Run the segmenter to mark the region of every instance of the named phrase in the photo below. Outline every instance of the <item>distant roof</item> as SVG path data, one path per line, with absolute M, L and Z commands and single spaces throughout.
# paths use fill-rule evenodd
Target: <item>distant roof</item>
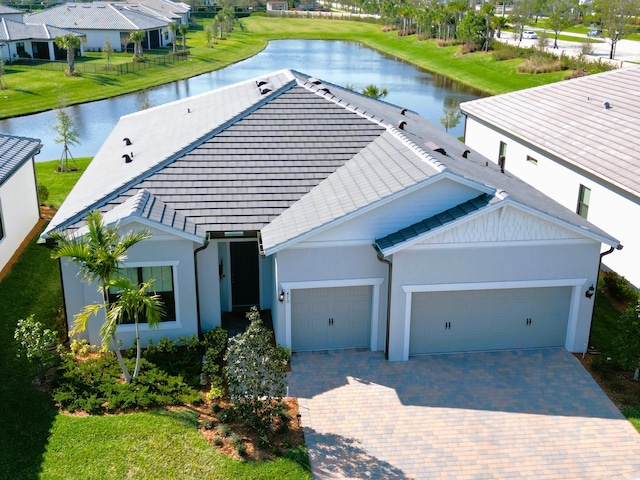
M 38 12 L 25 15 L 24 19 L 26 23 L 43 23 L 66 29 L 77 30 L 121 30 L 126 31 L 155 29 L 165 27 L 169 22 L 156 16 L 129 9 L 125 5 L 118 2 L 111 3 L 105 2 L 94 2 L 90 3 L 66 3 Z
M 0 40 L 6 41 L 35 40 L 52 40 L 58 37 L 73 33 L 78 36 L 85 36 L 82 34 L 44 24 L 27 24 L 2 18 L 0 20 Z
M 106 213 L 119 207 L 142 189 L 195 224 L 199 233 L 222 234 L 229 231 L 261 231 L 263 245 L 271 250 L 301 238 L 337 220 L 354 214 L 445 175 L 498 199 L 504 198 L 503 190 L 509 191 L 509 201 L 519 203 L 603 241 L 617 245 L 617 241 L 579 216 L 508 173 L 500 173 L 497 167 L 474 151 L 463 157 L 463 152 L 470 149 L 414 112 L 320 81 L 290 70 L 282 70 L 271 74 L 122 117 L 47 228 L 45 236 L 52 230 L 81 228 L 86 212 L 97 208 Z
M 561 160 L 600 177 L 637 197 L 640 196 L 640 81 L 640 68 L 633 67 L 616 70 L 463 103 L 460 107 L 464 113 L 496 127 Z
M 7 14 L 21 14 L 24 12 L 23 11 L 7 5 L 1 4 L 0 5 L 0 15 Z
M 39 140 L 28 138 L 18 137 L 0 134 L 0 186 L 20 167 L 34 156 L 40 151 L 41 145 Z
M 190 6 L 181 2 L 176 2 L 169 0 L 122 0 L 122 3 L 127 5 L 130 9 L 157 16 L 169 19 L 173 21 L 181 18 L 191 10 Z

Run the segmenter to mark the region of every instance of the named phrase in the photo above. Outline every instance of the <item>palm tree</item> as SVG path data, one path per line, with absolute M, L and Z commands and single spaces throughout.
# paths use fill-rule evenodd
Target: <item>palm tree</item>
M 134 43 L 134 60 L 140 59 L 143 55 L 143 51 L 142 44 L 146 36 L 146 32 L 142 30 L 138 30 L 136 31 L 132 31 L 129 36 L 129 41 Z
M 127 250 L 132 246 L 141 241 L 152 237 L 149 230 L 130 231 L 123 236 L 118 233 L 118 225 L 112 226 L 105 225 L 101 212 L 96 210 L 89 213 L 86 218 L 88 231 L 85 236 L 78 237 L 60 232 L 52 232 L 51 237 L 57 243 L 51 254 L 52 258 L 59 259 L 66 256 L 72 262 L 79 266 L 82 279 L 91 283 L 98 281 L 98 290 L 102 295 L 102 304 L 87 305 L 82 312 L 76 315 L 72 335 L 86 330 L 87 322 L 90 316 L 97 314 L 101 308 L 108 312 L 109 300 L 109 283 L 118 273 L 122 264 L 127 258 Z M 112 343 L 124 375 L 125 381 L 130 382 L 130 377 L 121 355 L 115 335 L 116 330 L 114 325 L 107 320 L 100 331 L 104 345 L 108 347 Z
M 180 24 L 179 29 L 181 35 L 182 41 L 182 51 L 186 51 L 186 33 L 188 30 L 188 26 L 185 24 Z
M 372 98 L 379 99 L 387 96 L 388 92 L 386 87 L 381 88 L 373 84 L 371 84 L 364 87 L 361 93 L 367 96 Z
M 173 22 L 169 23 L 168 28 L 171 33 L 172 39 L 172 53 L 175 54 L 177 53 L 177 33 L 179 29 L 179 24 L 176 22 Z
M 68 75 L 73 75 L 75 68 L 75 50 L 80 47 L 80 38 L 73 33 L 69 33 L 63 36 L 55 38 L 55 43 L 57 47 L 67 50 Z
M 117 325 L 127 319 L 132 319 L 135 325 L 136 337 L 136 364 L 131 380 L 135 380 L 139 376 L 141 357 L 141 344 L 139 326 L 139 320 L 145 319 L 149 327 L 154 328 L 159 325 L 163 311 L 160 297 L 156 293 L 151 294 L 153 279 L 139 286 L 132 283 L 128 278 L 120 277 L 109 282 L 109 287 L 119 291 L 117 301 L 111 304 L 107 316 L 107 320 L 100 331 L 115 331 Z

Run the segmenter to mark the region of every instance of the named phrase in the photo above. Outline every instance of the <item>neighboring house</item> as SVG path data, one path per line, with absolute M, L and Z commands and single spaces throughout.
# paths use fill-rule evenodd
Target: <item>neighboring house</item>
M 42 146 L 38 140 L 0 134 L 0 279 L 10 267 L 9 262 L 36 225 L 39 219 L 39 206 L 35 173 L 34 158 L 39 152 Z
M 22 22 L 22 19 L 24 12 L 20 10 L 4 4 L 0 4 L 0 19 L 3 18 L 19 22 Z
M 124 0 L 120 3 L 126 4 L 127 8 L 162 18 L 170 22 L 176 22 L 182 24 L 188 25 L 190 21 L 191 6 L 181 2 L 176 2 L 169 0 Z
M 27 24 L 2 18 L 0 22 L 0 55 L 4 61 L 14 61 L 21 58 L 28 58 L 52 61 L 66 59 L 66 50 L 60 48 L 55 45 L 56 38 L 72 32 L 84 40 L 84 35 L 44 24 Z M 77 55 L 84 56 L 84 46 L 82 41 Z
M 25 23 L 36 23 L 52 25 L 60 28 L 72 30 L 86 35 L 86 43 L 84 47 L 86 51 L 100 51 L 104 47 L 105 41 L 109 40 L 114 51 L 125 51 L 130 42 L 129 37 L 132 31 L 142 30 L 148 32 L 142 44 L 144 49 L 162 47 L 167 45 L 170 41 L 170 36 L 167 28 L 169 21 L 154 16 L 127 8 L 123 3 L 92 2 L 92 3 L 66 3 L 35 13 L 25 15 Z
M 624 250 L 603 257 L 603 263 L 640 287 L 640 243 L 637 221 L 640 216 L 640 108 L 640 68 L 626 68 L 464 103 L 460 107 L 466 117 L 465 142 L 491 160 L 500 164 L 509 172 L 519 177 L 571 210 L 576 212 L 621 240 L 625 246 Z
M 288 0 L 267 0 L 266 5 L 267 11 L 285 11 L 289 9 L 289 4 Z
M 617 240 L 510 174 L 504 174 L 482 156 L 411 111 L 287 70 L 281 71 L 122 117 L 45 231 L 43 242 L 53 230 L 83 235 L 85 214 L 95 208 L 102 211 L 108 224 L 118 224 L 122 232 L 145 226 L 154 232 L 153 238 L 132 247 L 123 273 L 139 281 L 155 278 L 155 288 L 165 301 L 167 313 L 158 331 L 143 329 L 144 338 L 174 337 L 201 333 L 221 324 L 221 313 L 256 305 L 271 312 L 277 342 L 296 351 L 358 347 L 387 352 L 389 360 L 406 360 L 410 354 L 555 346 L 581 352 L 588 339 L 601 244 L 618 247 Z M 61 264 L 67 319 L 100 298 L 94 285 L 83 284 L 76 266 L 63 260 Z M 133 325 L 119 325 L 118 335 L 127 347 L 133 341 Z M 100 319 L 92 320 L 85 337 L 98 344 Z

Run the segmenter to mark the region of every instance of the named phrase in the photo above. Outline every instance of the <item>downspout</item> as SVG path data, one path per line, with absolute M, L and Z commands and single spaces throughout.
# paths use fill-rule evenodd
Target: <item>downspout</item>
M 197 330 L 198 338 L 202 338 L 201 323 L 199 292 L 198 268 L 197 255 L 199 252 L 207 248 L 209 244 L 209 234 L 207 233 L 205 240 L 204 245 L 194 250 L 194 265 L 196 298 L 197 320 Z
M 375 246 L 373 247 L 376 248 L 378 261 L 379 261 L 388 265 L 388 283 L 387 302 L 386 323 L 385 346 L 385 359 L 388 360 L 389 358 L 389 343 L 390 323 L 392 282 L 392 262 L 384 258 L 384 254 Z
M 610 254 L 615 250 L 622 250 L 623 246 L 619 243 L 617 247 L 610 247 L 607 251 L 600 253 L 599 258 L 599 262 L 596 281 L 596 286 L 593 298 L 594 305 L 592 310 L 589 335 L 588 338 L 587 349 L 585 349 L 585 354 L 591 342 L 591 336 L 593 324 L 594 315 L 595 311 L 595 302 L 597 298 L 598 292 L 598 286 L 601 268 L 602 262 L 603 257 Z

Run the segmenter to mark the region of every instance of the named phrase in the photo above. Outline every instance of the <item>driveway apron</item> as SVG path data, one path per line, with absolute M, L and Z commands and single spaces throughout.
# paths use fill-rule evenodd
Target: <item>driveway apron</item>
M 640 479 L 640 436 L 621 414 L 575 357 L 563 348 L 414 357 L 407 362 L 387 362 L 382 353 L 356 350 L 299 353 L 292 355 L 292 370 L 289 375 L 289 394 L 298 400 L 314 478 L 421 479 L 491 479 L 514 478 L 549 479 Z

